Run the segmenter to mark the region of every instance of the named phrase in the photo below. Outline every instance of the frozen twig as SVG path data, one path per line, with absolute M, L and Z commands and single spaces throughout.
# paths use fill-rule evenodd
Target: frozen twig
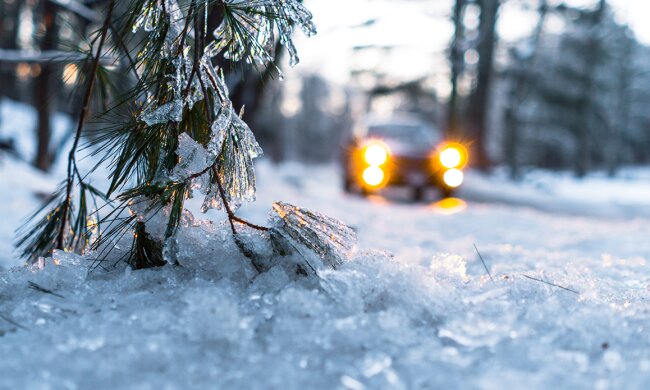
M 578 291 L 559 285 L 546 281 L 542 279 L 535 278 L 524 274 L 521 275 L 529 279 L 555 287 L 574 293 L 579 295 L 580 294 Z
M 248 226 L 256 230 L 264 231 L 268 231 L 269 228 L 251 223 L 235 215 L 230 206 L 225 195 L 225 192 L 215 168 L 214 174 L 216 183 L 217 183 L 220 195 L 222 201 L 227 214 L 234 234 L 238 234 L 235 228 L 233 222 L 237 222 L 244 225 Z
M 494 282 L 494 281 L 488 268 L 485 261 L 484 260 L 475 243 L 474 242 L 474 247 L 484 267 L 486 272 L 488 275 L 491 281 Z

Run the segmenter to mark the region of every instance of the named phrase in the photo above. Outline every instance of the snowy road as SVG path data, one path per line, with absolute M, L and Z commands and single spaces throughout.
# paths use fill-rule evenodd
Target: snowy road
M 322 273 L 320 279 L 297 279 L 279 266 L 257 278 L 219 228 L 198 228 L 190 237 L 183 268 L 87 275 L 74 259 L 63 255 L 60 266 L 46 265 L 43 271 L 16 270 L 0 273 L 0 388 L 255 388 L 328 388 L 367 389 L 432 388 L 495 389 L 507 386 L 522 388 L 644 389 L 650 387 L 650 219 L 571 216 L 521 207 L 469 202 L 412 204 L 402 201 L 399 193 L 367 200 L 341 194 L 334 169 L 261 165 L 259 200 L 241 211 L 243 215 L 263 224 L 272 201 L 280 199 L 338 217 L 358 230 L 360 248 L 391 251 L 395 257 L 376 251 L 358 253 L 341 270 Z M 494 280 L 490 280 L 473 247 L 478 246 Z M 34 282 L 58 295 L 35 290 L 28 282 Z

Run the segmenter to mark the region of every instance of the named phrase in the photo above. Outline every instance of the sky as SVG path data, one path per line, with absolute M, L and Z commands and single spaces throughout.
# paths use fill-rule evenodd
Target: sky
M 395 79 L 412 80 L 427 75 L 441 95 L 445 95 L 444 87 L 448 70 L 445 53 L 453 32 L 449 19 L 453 0 L 306 0 L 306 4 L 313 14 L 319 33 L 313 38 L 298 37 L 297 44 L 301 59 L 298 71 L 302 73 L 320 73 L 331 81 L 343 85 L 349 82 L 351 69 L 372 70 L 376 73 L 384 73 Z M 522 10 L 517 0 L 508 0 L 502 8 L 498 29 L 502 42 L 513 41 L 529 34 L 535 23 L 534 10 L 528 11 Z M 620 22 L 628 23 L 642 42 L 650 45 L 650 0 L 609 0 Z M 594 5 L 597 0 L 564 0 L 572 5 L 589 7 Z

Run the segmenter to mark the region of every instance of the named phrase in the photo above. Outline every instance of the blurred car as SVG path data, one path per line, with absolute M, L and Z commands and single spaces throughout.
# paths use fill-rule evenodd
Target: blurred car
M 411 188 L 413 200 L 421 200 L 424 196 L 427 187 L 436 187 L 444 197 L 451 197 L 456 189 L 463 184 L 464 177 L 463 170 L 467 165 L 469 156 L 466 147 L 461 143 L 444 140 L 441 132 L 437 129 L 421 122 L 410 120 L 373 121 L 359 128 L 356 134 L 344 146 L 343 161 L 344 189 L 348 192 L 359 192 L 365 195 L 389 186 L 407 186 Z

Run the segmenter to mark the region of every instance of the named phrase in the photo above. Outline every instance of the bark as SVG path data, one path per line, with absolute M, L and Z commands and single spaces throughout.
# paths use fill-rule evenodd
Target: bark
M 41 73 L 36 79 L 33 86 L 34 100 L 37 111 L 37 148 L 34 164 L 39 170 L 47 171 L 51 166 L 53 159 L 50 149 L 51 137 L 51 127 L 52 101 L 56 92 L 56 85 L 58 81 L 58 65 L 46 62 L 41 64 Z M 56 20 L 56 5 L 47 0 L 42 3 L 43 11 L 43 24 L 44 32 L 40 47 L 41 51 L 56 50 L 58 31 Z
M 486 149 L 487 133 L 487 119 L 490 91 L 493 69 L 493 60 L 497 37 L 496 32 L 497 17 L 500 4 L 500 0 L 480 0 L 479 2 L 481 9 L 479 24 L 479 41 L 477 47 L 479 58 L 476 82 L 476 86 L 470 100 L 470 111 L 469 115 L 471 135 L 475 142 L 475 147 L 473 151 L 473 160 L 475 165 L 482 169 L 487 169 L 490 165 Z
M 448 110 L 446 131 L 448 135 L 457 135 L 460 131 L 460 125 L 458 115 L 458 80 L 461 74 L 463 68 L 464 54 L 463 46 L 464 32 L 464 27 L 462 19 L 465 4 L 465 0 L 456 0 L 454 7 L 452 20 L 454 25 L 454 34 L 450 49 L 450 58 L 451 72 L 450 79 L 451 89 L 448 104 Z

